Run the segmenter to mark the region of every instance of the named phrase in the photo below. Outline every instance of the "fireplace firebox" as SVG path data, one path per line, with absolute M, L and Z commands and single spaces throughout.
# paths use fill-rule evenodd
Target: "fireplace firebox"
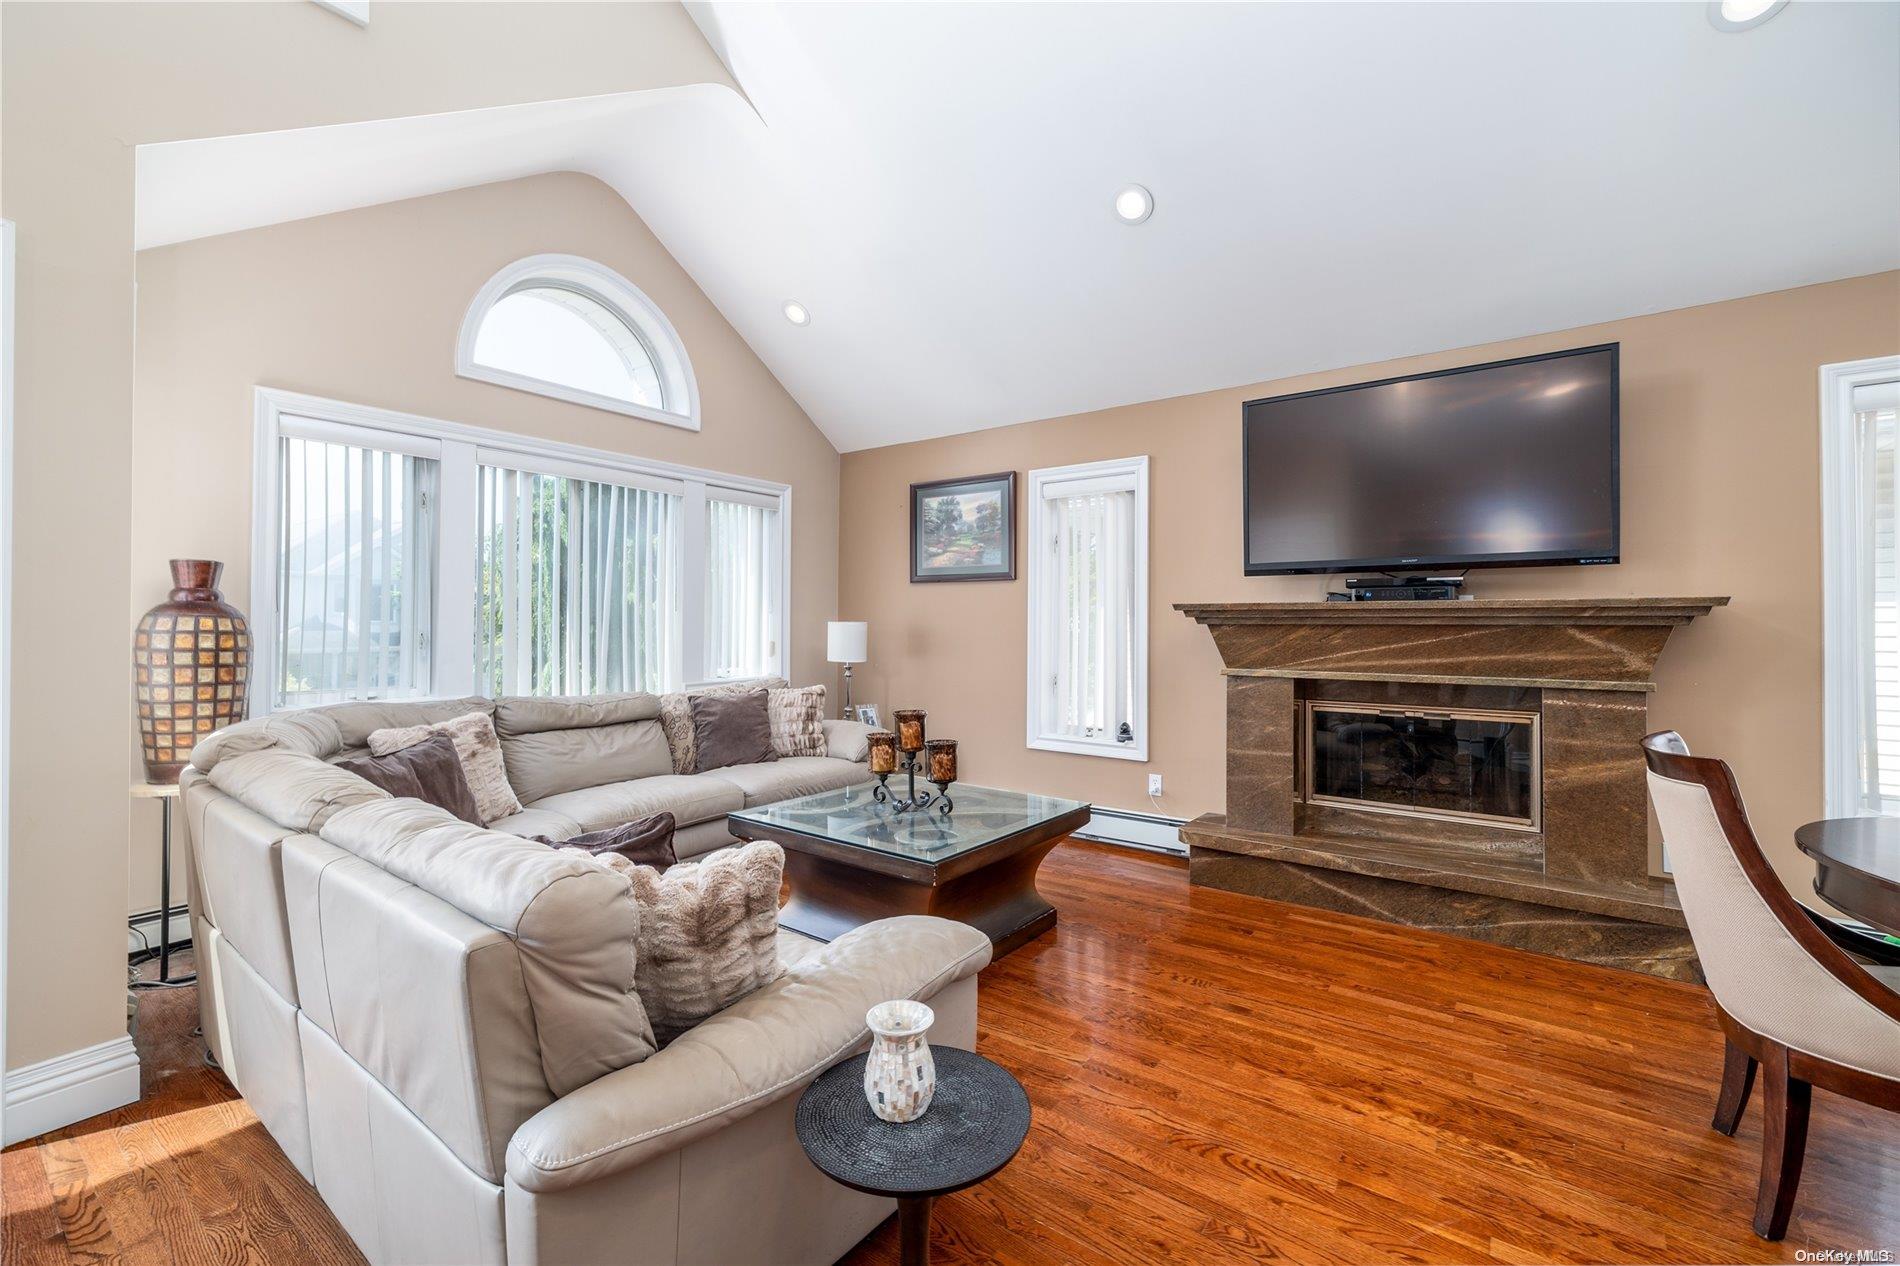
M 1304 705 L 1305 802 L 1376 812 L 1481 823 L 1533 832 L 1541 830 L 1541 789 L 1539 717 L 1535 712 L 1390 707 L 1309 699 Z

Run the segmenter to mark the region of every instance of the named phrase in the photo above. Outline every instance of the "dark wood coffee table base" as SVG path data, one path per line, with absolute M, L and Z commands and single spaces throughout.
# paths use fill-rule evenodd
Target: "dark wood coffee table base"
M 1055 927 L 1058 913 L 1038 892 L 1034 879 L 1043 859 L 1067 836 L 1063 834 L 955 878 L 939 882 L 878 873 L 851 862 L 788 849 L 785 868 L 792 892 L 779 917 L 780 925 L 827 942 L 856 927 L 884 918 L 907 914 L 926 914 L 957 920 L 978 928 L 991 938 L 997 959 Z
M 936 862 L 895 856 L 754 821 L 729 819 L 729 828 L 740 839 L 772 839 L 785 849 L 790 895 L 779 916 L 779 925 L 827 942 L 855 928 L 880 919 L 909 914 L 931 915 L 964 922 L 984 932 L 993 943 L 993 958 L 1000 958 L 1055 927 L 1058 912 L 1036 889 L 1036 875 L 1046 855 L 1089 820 L 1089 808 L 1083 806 L 983 846 Z

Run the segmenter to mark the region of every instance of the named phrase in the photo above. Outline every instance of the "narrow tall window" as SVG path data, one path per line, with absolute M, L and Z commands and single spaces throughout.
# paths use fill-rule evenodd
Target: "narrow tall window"
M 779 537 L 779 509 L 765 504 L 732 500 L 715 488 L 707 494 L 704 674 L 711 680 L 777 675 L 782 669 L 778 643 L 781 615 L 778 609 L 782 548 Z
M 408 454 L 287 434 L 281 440 L 281 528 L 276 607 L 278 657 L 272 705 L 290 707 L 349 700 L 427 695 L 431 678 L 429 637 L 435 543 L 432 498 L 437 462 Z
M 1029 484 L 1030 664 L 1029 747 L 1146 760 L 1147 523 L 1147 461 L 1144 457 L 1030 472 Z
M 477 684 L 485 693 L 551 695 L 676 689 L 681 677 L 681 495 L 675 492 L 485 466 L 480 469 L 477 563 Z
M 1900 357 L 1823 368 L 1823 492 L 1826 653 L 1825 662 L 1827 812 L 1832 816 L 1900 813 L 1900 552 L 1896 546 L 1896 451 L 1900 444 Z

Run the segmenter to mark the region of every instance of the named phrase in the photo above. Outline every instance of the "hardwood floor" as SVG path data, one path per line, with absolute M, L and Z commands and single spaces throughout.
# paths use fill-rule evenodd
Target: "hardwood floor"
M 1059 928 L 983 974 L 980 1048 L 1022 1077 L 1036 1110 L 1024 1152 L 992 1181 L 938 1203 L 933 1244 L 937 1263 L 1312 1262 L 1792 1262 L 1803 1251 L 1900 1248 L 1900 1118 L 1818 1093 L 1800 1197 L 1787 1239 L 1769 1245 L 1749 1230 L 1762 1126 L 1753 1104 L 1734 1139 L 1710 1129 L 1723 1051 L 1707 994 L 1698 988 L 1186 886 L 1185 868 L 1160 858 L 1067 843 L 1044 864 L 1042 890 L 1062 911 Z M 347 1262 L 361 1258 L 224 1080 L 193 1057 L 189 991 L 145 996 L 140 1034 L 149 1096 L 142 1103 L 5 1152 L 3 1262 Z M 845 1260 L 860 1266 L 897 1261 L 896 1223 L 881 1226 Z

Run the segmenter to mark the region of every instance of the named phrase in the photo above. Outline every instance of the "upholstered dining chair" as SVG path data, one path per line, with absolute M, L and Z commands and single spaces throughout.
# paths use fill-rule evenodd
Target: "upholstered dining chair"
M 1750 826 L 1733 773 L 1721 759 L 1693 756 L 1679 735 L 1668 730 L 1644 738 L 1650 794 L 1670 854 L 1674 881 L 1726 1038 L 1725 1065 L 1712 1128 L 1731 1136 L 1737 1128 L 1759 1068 L 1764 1090 L 1763 1148 L 1754 1229 L 1764 1239 L 1779 1240 L 1787 1230 L 1803 1163 L 1812 1086 L 1900 1112 L 1900 968 L 1864 967 L 1827 938 L 1777 879 Z

